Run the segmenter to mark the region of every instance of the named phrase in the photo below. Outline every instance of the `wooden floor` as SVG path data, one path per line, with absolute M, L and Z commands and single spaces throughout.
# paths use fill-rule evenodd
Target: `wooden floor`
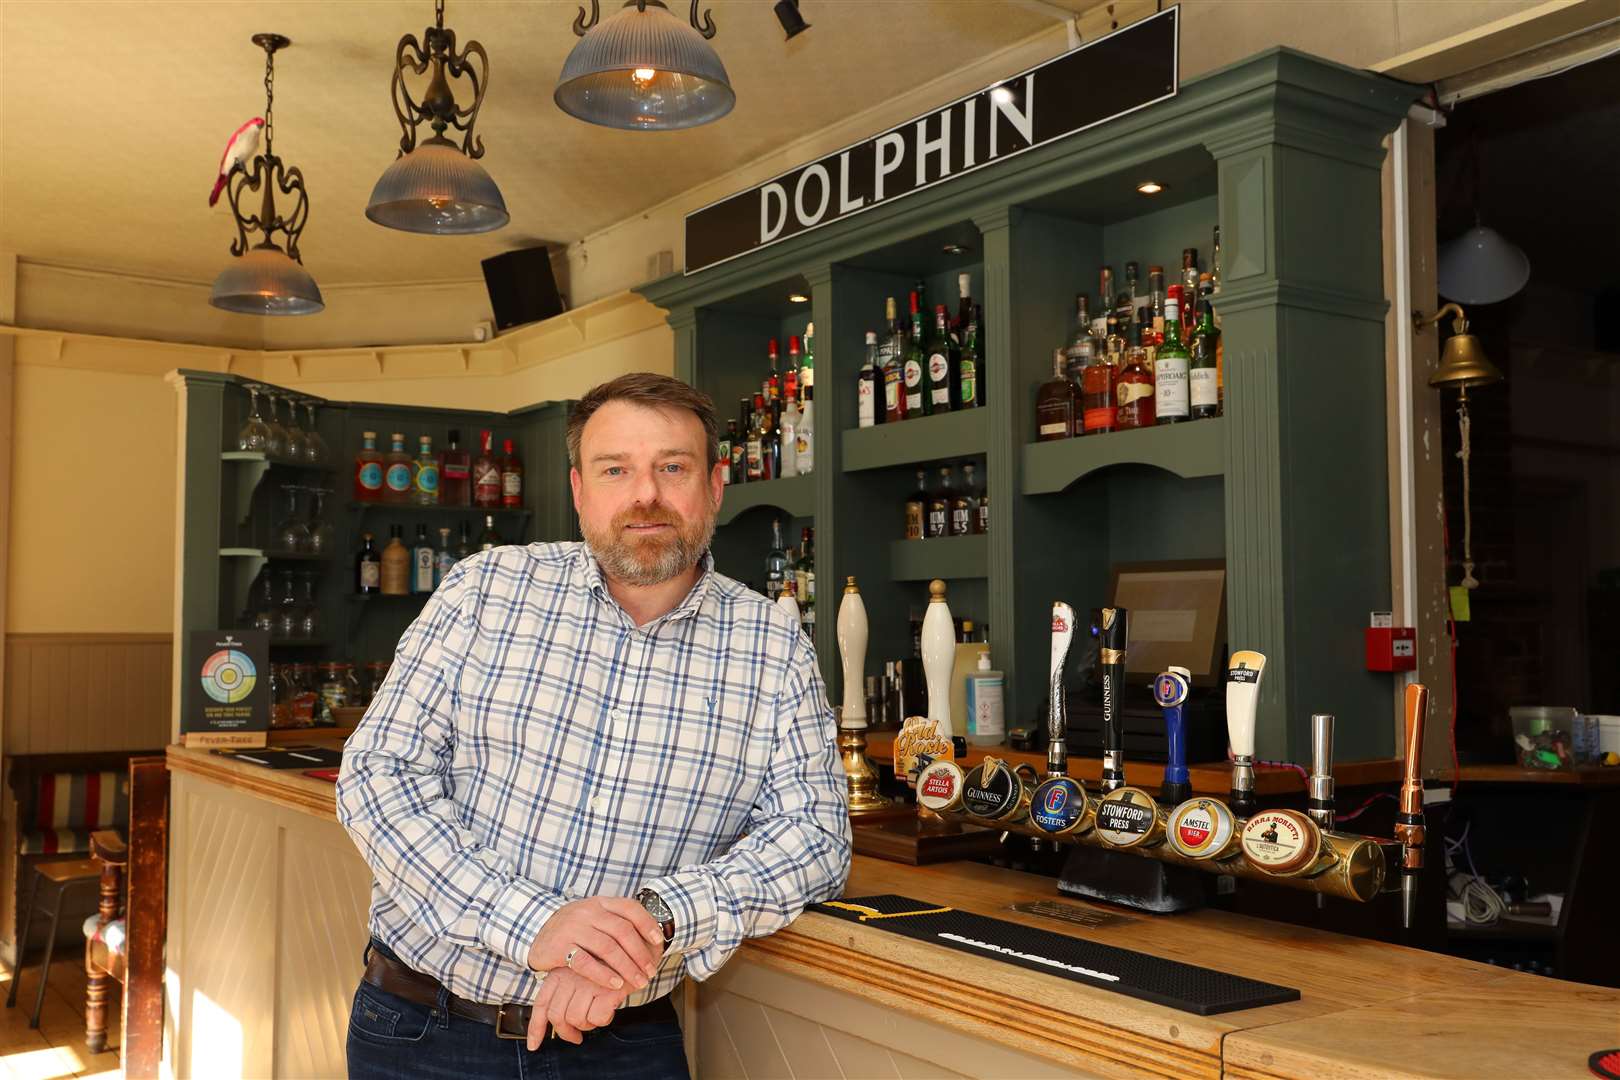
M 60 948 L 54 958 L 38 1030 L 27 1027 L 38 985 L 39 963 L 31 964 L 22 972 L 16 1006 L 7 1010 L 0 1005 L 0 1080 L 52 1080 L 63 1077 L 88 1076 L 119 1077 L 119 1056 L 111 1051 L 93 1055 L 87 1051 L 84 1032 L 85 984 L 82 950 L 76 955 Z M 120 1043 L 120 1000 L 116 996 L 108 1002 L 109 1022 L 108 1045 L 116 1050 Z M 0 1004 L 10 990 L 11 973 L 0 969 Z

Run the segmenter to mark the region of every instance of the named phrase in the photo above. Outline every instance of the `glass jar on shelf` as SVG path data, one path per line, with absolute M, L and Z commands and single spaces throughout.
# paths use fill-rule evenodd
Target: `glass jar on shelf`
M 349 705 L 350 679 L 350 664 L 330 660 L 320 665 L 319 697 L 317 702 L 315 719 L 318 726 L 336 726 L 338 720 L 332 710 Z
M 345 668 L 345 680 L 347 687 L 349 706 L 363 708 L 369 705 L 369 698 L 359 672 L 354 664 L 347 664 Z
M 291 690 L 290 710 L 293 727 L 311 727 L 314 722 L 318 694 L 313 663 L 299 662 L 287 665 Z

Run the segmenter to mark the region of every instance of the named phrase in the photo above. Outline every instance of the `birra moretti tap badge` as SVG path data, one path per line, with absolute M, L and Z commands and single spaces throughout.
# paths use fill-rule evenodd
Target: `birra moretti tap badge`
M 1320 844 L 1319 826 L 1304 814 L 1290 810 L 1268 810 L 1254 815 L 1245 824 L 1242 837 L 1242 848 L 1249 862 L 1268 873 L 1286 875 L 1299 872 L 1315 862 Z

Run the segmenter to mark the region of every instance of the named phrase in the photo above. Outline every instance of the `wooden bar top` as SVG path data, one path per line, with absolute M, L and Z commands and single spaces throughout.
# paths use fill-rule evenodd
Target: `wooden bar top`
M 229 756 L 214 754 L 206 750 L 171 744 L 166 750 L 167 765 L 171 770 L 196 775 L 226 787 L 246 792 L 274 803 L 336 822 L 335 783 L 303 775 L 300 769 L 275 770 L 233 759 Z M 341 749 L 343 736 L 315 731 L 300 742 Z
M 1367 761 L 1334 763 L 1336 787 L 1343 788 L 1399 782 L 1403 763 L 1398 759 L 1377 759 Z M 1256 794 L 1265 796 L 1303 794 L 1306 788 L 1305 777 L 1298 771 L 1290 767 L 1258 765 L 1256 769 Z M 992 754 L 1014 765 L 1028 764 L 1042 776 L 1046 773 L 1046 754 L 1012 750 L 1003 746 L 969 746 L 966 756 L 956 762 L 965 770 L 976 765 L 986 756 Z M 1228 762 L 1213 762 L 1189 765 L 1191 786 L 1196 794 L 1226 796 L 1230 790 L 1231 768 Z M 1164 765 L 1151 762 L 1128 762 L 1125 767 L 1128 783 L 1156 792 L 1163 781 Z M 893 766 L 894 732 L 868 732 L 867 756 L 870 760 Z M 1095 783 L 1101 780 L 1101 759 L 1071 754 L 1068 761 L 1069 775 Z

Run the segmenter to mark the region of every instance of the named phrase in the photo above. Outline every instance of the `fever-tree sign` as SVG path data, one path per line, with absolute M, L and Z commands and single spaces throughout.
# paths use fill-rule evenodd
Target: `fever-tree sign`
M 262 631 L 218 630 L 192 632 L 183 682 L 182 734 L 186 745 L 212 747 L 253 747 L 265 745 L 269 718 L 268 635 Z

